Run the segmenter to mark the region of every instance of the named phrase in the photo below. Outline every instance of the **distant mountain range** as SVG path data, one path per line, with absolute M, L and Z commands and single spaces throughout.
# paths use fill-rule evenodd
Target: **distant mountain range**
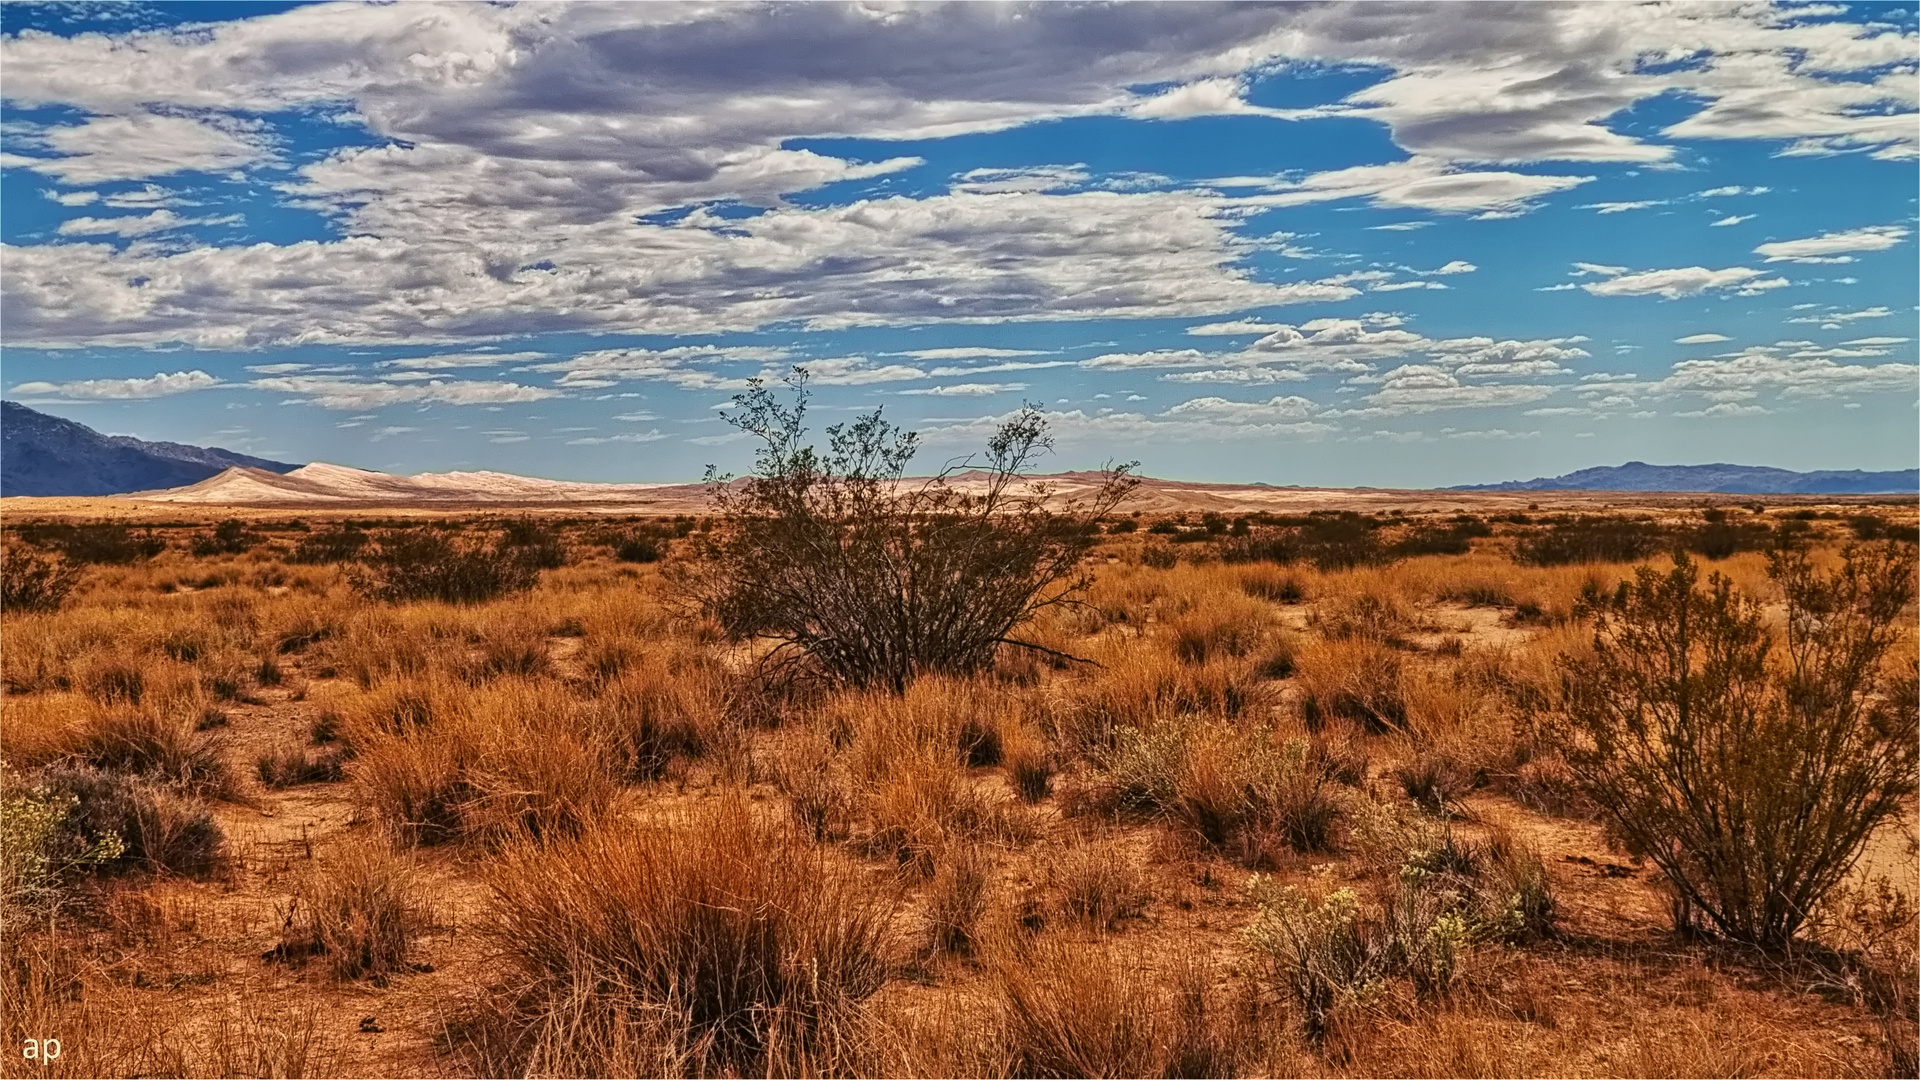
M 0 403 L 0 496 L 95 496 L 191 485 L 237 465 L 276 474 L 290 472 L 299 466 L 218 449 L 167 442 L 149 442 L 127 436 L 105 436 L 82 424 L 52 416 L 11 401 Z
M 682 504 L 693 510 L 705 504 L 707 489 L 701 484 L 600 484 L 547 480 L 497 472 L 425 473 L 407 477 L 320 463 L 297 465 L 211 448 L 102 435 L 87 426 L 12 402 L 0 402 L 0 496 L 90 496 L 134 494 L 143 501 L 240 505 L 315 503 L 391 504 L 424 501 L 446 503 L 634 502 L 651 505 Z M 1443 489 L 1488 492 L 1571 491 L 1691 492 L 1741 494 L 1920 494 L 1920 470 L 1795 472 L 1784 469 L 1726 464 L 1659 466 L 1635 461 L 1620 466 L 1589 468 L 1557 477 Z M 1255 509 L 1292 503 L 1308 490 L 1150 480 L 1131 505 L 1150 512 L 1226 508 L 1246 502 Z M 1099 480 L 1094 474 L 1063 474 L 1048 479 L 1068 497 L 1089 493 Z M 979 478 L 955 477 L 962 486 Z
M 1755 494 L 1845 494 L 1920 493 L 1920 469 L 1874 472 L 1860 470 L 1797 472 L 1777 468 L 1723 464 L 1661 466 L 1633 461 L 1617 467 L 1593 467 L 1556 477 L 1482 485 L 1461 485 L 1447 490 L 1474 491 L 1546 491 L 1565 490 Z

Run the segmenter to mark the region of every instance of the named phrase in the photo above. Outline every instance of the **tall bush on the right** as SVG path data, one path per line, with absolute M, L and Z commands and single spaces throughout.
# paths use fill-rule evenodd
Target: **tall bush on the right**
M 1554 728 L 1571 771 L 1630 849 L 1654 861 L 1674 889 L 1676 927 L 1692 928 L 1698 913 L 1722 936 L 1765 945 L 1786 945 L 1852 868 L 1869 836 L 1915 793 L 1920 714 L 1914 670 L 1892 670 L 1887 657 L 1906 629 L 1901 616 L 1913 596 L 1915 557 L 1909 548 L 1845 548 L 1838 568 L 1822 573 L 1804 551 L 1777 551 L 1768 567 L 1785 600 L 1785 626 L 1778 636 L 1766 624 L 1762 604 L 1715 573 L 1702 589 L 1696 564 L 1681 553 L 1667 574 L 1644 565 L 1611 595 L 1590 585 L 1580 610 L 1596 622 L 1595 648 L 1587 658 L 1563 657 L 1564 708 Z

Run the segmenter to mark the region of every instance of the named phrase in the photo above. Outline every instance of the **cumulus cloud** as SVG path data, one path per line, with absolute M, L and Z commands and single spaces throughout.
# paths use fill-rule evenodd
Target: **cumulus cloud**
M 1589 267 L 1595 272 L 1612 275 L 1600 281 L 1581 284 L 1580 288 L 1595 296 L 1657 296 L 1670 300 L 1697 295 L 1712 290 L 1734 289 L 1745 296 L 1787 285 L 1785 279 L 1765 277 L 1766 272 L 1743 267 L 1733 267 L 1716 270 L 1695 266 L 1630 273 L 1622 272 L 1623 268 Z
M 1755 253 L 1766 257 L 1767 262 L 1823 262 L 1850 261 L 1844 253 L 1859 251 L 1880 251 L 1889 249 L 1904 241 L 1910 231 L 1907 227 L 1889 225 L 1826 233 L 1804 239 L 1763 243 L 1754 249 Z
M 63 37 L 27 31 L 0 41 L 10 102 L 77 108 L 88 118 L 11 136 L 8 162 L 73 184 L 275 164 L 274 114 L 325 107 L 362 124 L 375 140 L 298 166 L 283 193 L 332 216 L 345 239 L 166 254 L 69 245 L 7 249 L 0 289 L 8 344 L 189 345 L 240 349 L 280 343 L 454 343 L 546 332 L 717 333 L 783 323 L 813 328 L 951 322 L 1222 316 L 1282 303 L 1332 302 L 1355 294 L 1340 283 L 1262 283 L 1248 267 L 1241 225 L 1260 208 L 1337 200 L 1491 219 L 1514 216 L 1593 178 L 1549 162 L 1663 162 L 1674 149 L 1608 125 L 1633 103 L 1676 94 L 1703 105 L 1661 134 L 1673 139 L 1768 139 L 1803 154 L 1863 149 L 1885 158 L 1913 152 L 1912 33 L 1872 23 L 1812 20 L 1764 6 L 1678 5 L 1611 11 L 1576 5 L 1515 5 L 1460 19 L 1444 9 L 1350 5 L 933 6 L 816 5 L 778 7 L 627 5 L 316 5 L 179 32 Z M 1245 196 L 1208 189 L 1087 191 L 1074 165 L 965 177 L 943 195 L 802 206 L 787 195 L 919 167 L 913 156 L 860 161 L 794 145 L 811 136 L 918 140 L 1088 115 L 1165 118 L 1232 113 L 1377 121 L 1410 156 L 1403 161 L 1259 180 Z M 1362 64 L 1388 74 L 1340 102 L 1302 111 L 1249 105 L 1247 79 L 1290 63 Z M 697 209 L 665 224 L 650 215 L 719 203 L 748 208 L 749 217 Z
M 1724 342 L 1732 339 L 1727 336 L 1709 332 L 1689 335 L 1675 339 L 1675 343 L 1685 345 L 1706 344 Z
M 934 361 L 976 359 L 996 359 L 1043 355 L 1043 351 L 1014 349 L 975 347 L 945 347 L 909 351 L 899 354 L 918 360 Z
M 32 398 L 54 397 L 77 400 L 128 400 L 157 398 L 224 385 L 221 380 L 201 370 L 195 370 L 158 373 L 152 376 L 115 379 L 89 379 L 58 383 L 35 381 L 16 384 L 12 389 L 16 395 Z
M 170 210 L 162 208 L 145 215 L 131 215 L 100 218 L 85 216 L 65 220 L 56 228 L 60 236 L 116 236 L 129 239 L 212 222 L 219 219 L 186 219 Z
M 169 175 L 187 171 L 220 172 L 252 165 L 271 156 L 259 123 L 228 115 L 192 116 L 135 112 L 124 115 L 94 116 L 79 124 L 46 126 L 20 131 L 27 143 L 57 155 L 48 158 L 8 154 L 7 165 L 43 173 L 73 186 Z

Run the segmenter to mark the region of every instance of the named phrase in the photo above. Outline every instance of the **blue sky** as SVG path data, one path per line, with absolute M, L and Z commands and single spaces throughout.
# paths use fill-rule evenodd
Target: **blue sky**
M 750 376 L 809 366 L 821 425 L 875 406 L 924 434 L 926 467 L 978 447 L 999 418 L 1030 401 L 1052 413 L 1062 470 L 1138 458 L 1150 475 L 1213 481 L 1422 487 L 1529 477 L 1633 459 L 1884 470 L 1920 464 L 1915 257 L 1920 31 L 1910 5 L 1065 5 L 382 5 L 0 3 L 0 386 L 8 397 L 112 431 L 397 472 L 488 469 L 579 480 L 688 480 L 709 462 L 740 470 L 751 452 L 717 413 Z

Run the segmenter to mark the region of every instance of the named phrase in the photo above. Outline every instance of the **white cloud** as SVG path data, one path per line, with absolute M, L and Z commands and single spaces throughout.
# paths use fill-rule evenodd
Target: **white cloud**
M 503 364 L 523 362 L 545 358 L 548 354 L 536 351 L 512 352 L 469 352 L 436 354 L 428 356 L 395 359 L 380 362 L 377 366 L 384 368 L 398 368 L 410 371 L 429 371 L 498 366 Z
M 986 396 L 1025 389 L 1027 384 L 1023 383 L 962 383 L 897 391 L 899 395 L 914 396 L 918 395 L 935 396 Z
M 1807 316 L 1791 318 L 1785 321 L 1791 324 L 1840 324 L 1865 319 L 1889 317 L 1892 313 L 1888 307 L 1876 305 L 1872 307 L 1850 312 L 1835 312 L 1818 316 Z
M 1366 198 L 1374 206 L 1421 209 L 1445 213 L 1492 211 L 1523 212 L 1531 208 L 1535 199 L 1589 182 L 1593 176 L 1542 175 L 1492 170 L 1463 170 L 1439 158 L 1415 157 L 1405 161 L 1378 165 L 1363 165 L 1313 174 L 1298 182 L 1273 181 L 1270 194 L 1249 196 L 1240 201 L 1259 206 L 1292 206 L 1350 198 Z
M 1757 216 L 1752 214 L 1745 215 L 1732 215 L 1711 222 L 1709 227 L 1725 227 L 1738 225 Z
M 1684 345 L 1707 344 L 1733 340 L 1724 334 L 1710 333 L 1699 333 L 1685 336 L 1675 339 L 1675 343 Z
M 1450 275 L 1475 272 L 1478 268 L 1475 264 L 1462 260 L 1451 260 L 1442 266 L 1427 273 L 1435 275 Z
M 1743 267 L 1733 267 L 1716 270 L 1696 266 L 1632 273 L 1612 272 L 1616 275 L 1604 280 L 1582 284 L 1581 288 L 1595 296 L 1658 296 L 1671 300 L 1720 289 L 1759 290 L 1785 286 L 1785 279 L 1765 279 L 1766 272 Z
M 663 440 L 670 437 L 657 429 L 653 429 L 643 433 L 626 433 L 609 436 L 584 437 L 566 440 L 566 445 L 600 445 L 612 443 L 645 443 Z
M 1759 405 L 1749 405 L 1730 402 L 1723 402 L 1698 410 L 1674 412 L 1674 417 L 1691 418 L 1724 418 L 1767 414 L 1771 411 Z
M 1643 209 L 1665 204 L 1664 200 L 1645 201 L 1603 202 L 1582 205 L 1577 208 L 1596 210 L 1599 214 L 1604 215 L 1620 213 Z
M 1170 417 L 1204 419 L 1232 423 L 1265 423 L 1292 422 L 1310 418 L 1319 408 L 1309 399 L 1296 396 L 1276 396 L 1264 402 L 1238 402 L 1216 397 L 1194 399 L 1172 406 L 1162 415 Z
M 1027 356 L 1044 355 L 1044 351 L 1012 349 L 972 347 L 946 347 L 908 351 L 900 354 L 914 359 L 931 361 L 946 360 L 1013 358 Z
M 29 136 L 31 141 L 59 155 L 48 159 L 10 155 L 8 164 L 53 176 L 66 184 L 83 185 L 160 176 L 187 171 L 221 172 L 252 165 L 271 155 L 260 134 L 260 124 L 225 115 L 197 117 L 133 112 L 123 115 L 95 116 L 77 125 L 43 126 Z
M 188 219 L 163 208 L 144 215 L 106 217 L 77 217 L 62 222 L 57 229 L 58 234 L 64 236 L 116 236 L 129 239 L 199 225 L 232 223 L 242 219 L 237 215 L 214 218 Z
M 1053 360 L 1051 361 L 1009 361 L 989 364 L 966 366 L 938 366 L 929 370 L 928 374 L 933 377 L 966 376 L 1014 371 L 1036 370 L 1075 365 L 1075 361 Z
M 224 385 L 219 379 L 201 370 L 195 370 L 160 373 L 151 376 L 117 379 L 91 379 L 56 383 L 37 381 L 16 384 L 12 390 L 16 395 L 33 398 L 52 397 L 80 400 L 127 400 L 159 398 Z
M 1450 288 L 1443 283 L 1421 280 L 1383 283 L 1372 286 L 1370 291 L 1379 292 L 1389 292 L 1409 290 L 1445 290 Z
M 537 401 L 561 396 L 556 390 L 505 382 L 461 380 L 398 383 L 365 381 L 341 376 L 294 375 L 256 379 L 246 385 L 256 390 L 294 395 L 294 399 L 337 410 L 363 410 L 399 404 L 492 405 Z
M 1902 242 L 1911 231 L 1906 227 L 1889 225 L 1868 227 L 1840 232 L 1832 232 L 1797 240 L 1763 243 L 1754 249 L 1755 253 L 1766 257 L 1767 261 L 1816 262 L 1847 261 L 1842 253 L 1858 251 L 1880 251 L 1889 249 Z

